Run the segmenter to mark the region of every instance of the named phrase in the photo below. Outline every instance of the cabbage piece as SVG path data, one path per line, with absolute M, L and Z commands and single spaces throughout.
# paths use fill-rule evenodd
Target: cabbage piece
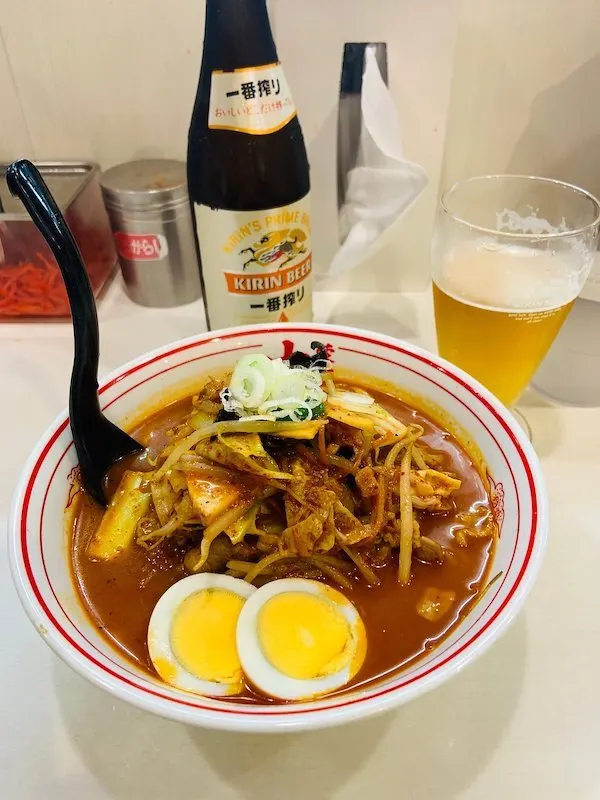
M 289 489 L 289 494 L 303 505 L 313 511 L 324 512 L 338 501 L 338 497 L 336 493 L 329 489 L 324 487 L 318 483 L 307 481 L 308 482 L 298 484 Z
M 229 448 L 243 456 L 248 457 L 256 457 L 263 458 L 268 456 L 262 444 L 259 434 L 255 433 L 225 434 L 218 433 L 219 440 Z
M 161 525 L 165 525 L 173 512 L 174 505 L 177 499 L 177 494 L 167 479 L 164 478 L 158 481 L 151 481 L 150 485 L 152 500 L 156 514 Z
M 452 531 L 453 535 L 461 547 L 466 547 L 468 544 L 468 538 L 491 538 L 498 535 L 498 528 L 491 511 L 486 505 L 479 505 L 470 511 L 457 515 L 457 520 L 460 525 L 453 526 Z
M 187 482 L 184 475 L 177 471 L 173 471 L 168 474 L 167 479 L 172 488 L 175 493 L 179 494 L 187 489 Z
M 428 587 L 423 594 L 417 605 L 417 613 L 425 619 L 432 622 L 435 621 L 449 612 L 455 600 L 455 595 L 454 591 L 437 589 L 433 587 Z
M 270 458 L 258 459 L 243 455 L 219 441 L 203 441 L 196 447 L 196 452 L 204 458 L 232 468 L 241 472 L 274 480 L 291 480 L 292 475 L 271 468 L 275 462 Z
M 247 512 L 249 507 L 248 502 L 229 509 L 222 514 L 209 525 L 203 532 L 201 544 L 186 553 L 184 560 L 184 565 L 189 571 L 194 573 L 204 571 L 203 568 L 208 561 L 212 545 L 220 534 L 228 527 L 233 524 Z
M 334 508 L 334 524 L 340 536 L 340 540 L 347 546 L 352 546 L 373 538 L 374 532 L 371 526 L 364 524 L 347 509 L 340 501 L 336 501 Z
M 442 502 L 442 499 L 438 496 L 434 495 L 426 497 L 420 497 L 412 494 L 412 502 L 413 508 L 421 510 L 438 511 L 449 510 L 450 506 L 446 509 Z
M 228 537 L 232 545 L 238 544 L 243 541 L 245 536 L 251 531 L 256 530 L 256 516 L 259 510 L 260 504 L 255 504 L 238 520 L 225 528 L 224 532 Z
M 195 516 L 205 525 L 209 525 L 242 497 L 247 493 L 247 485 L 235 480 L 235 476 L 231 476 L 226 480 L 220 480 L 212 477 L 203 472 L 190 471 L 186 473 L 187 485 Z
M 326 553 L 335 543 L 335 528 L 332 528 L 331 520 L 335 503 L 339 502 L 335 492 L 323 486 L 323 478 L 320 468 L 313 475 L 308 464 L 296 458 L 290 467 L 294 479 L 293 484 L 288 490 L 284 499 L 284 505 L 288 527 L 282 532 L 287 551 L 303 556 L 310 555 L 315 549 Z
M 277 421 L 261 418 L 246 418 L 237 420 L 231 420 L 213 423 L 191 434 L 185 439 L 176 442 L 169 451 L 169 456 L 158 472 L 163 473 L 167 471 L 177 462 L 181 455 L 191 449 L 200 441 L 212 438 L 216 435 L 249 433 L 268 434 L 283 438 L 304 439 L 313 439 L 321 428 L 328 422 L 324 419 L 320 419 L 302 422 Z
M 282 428 L 274 433 L 277 437 L 304 440 L 312 440 L 326 423 L 325 420 L 318 419 L 310 421 L 291 423 L 278 423 L 281 425 L 289 425 L 290 427 L 286 428 Z
M 185 494 L 182 498 L 175 503 L 173 509 L 173 514 L 164 525 L 157 527 L 152 523 L 157 516 L 151 514 L 146 517 L 142 518 L 138 524 L 137 533 L 137 543 L 150 549 L 157 546 L 164 539 L 170 537 L 179 530 L 183 529 L 193 516 L 193 508 L 189 495 Z
M 304 557 L 311 555 L 315 546 L 315 543 L 319 540 L 323 533 L 324 520 L 319 518 L 318 514 L 312 513 L 307 518 L 284 530 L 282 535 L 285 551 Z
M 315 544 L 315 551 L 322 553 L 326 553 L 333 549 L 336 544 L 336 537 L 337 531 L 335 525 L 333 506 L 330 506 L 323 527 L 323 532 Z
M 207 436 L 206 431 L 213 427 L 212 425 L 196 431 L 182 439 L 176 441 L 169 450 L 169 454 L 163 464 L 154 474 L 155 479 L 161 478 L 168 473 L 184 454 L 196 446 L 197 443 Z
M 418 543 L 414 545 L 414 554 L 421 560 L 430 563 L 442 563 L 444 558 L 444 551 L 440 544 L 436 541 L 428 537 L 423 536 L 419 536 Z
M 203 410 L 199 410 L 191 416 L 187 421 L 189 426 L 194 430 L 199 430 L 214 422 L 216 415 Z
M 299 522 L 305 513 L 305 505 L 297 499 L 287 492 L 284 496 L 284 506 L 286 518 L 288 526 L 292 526 Z
M 194 547 L 187 552 L 184 558 L 184 564 L 190 573 L 209 572 L 219 572 L 224 569 L 232 554 L 232 544 L 224 534 L 220 534 L 213 541 L 207 558 L 203 561 L 200 554 L 201 546 Z
M 363 390 L 350 391 L 346 390 L 336 390 L 333 394 L 337 403 L 346 405 L 347 406 L 353 406 L 366 407 L 374 405 L 375 401 L 373 397 Z
M 93 559 L 109 560 L 115 557 L 129 546 L 133 541 L 138 523 L 143 516 L 148 512 L 151 501 L 151 495 L 141 489 L 148 476 L 138 472 L 126 471 L 123 476 L 115 493 L 104 515 L 87 548 L 87 554 Z
M 194 453 L 185 453 L 179 460 L 173 470 L 169 472 L 168 477 L 170 479 L 180 471 L 184 473 L 191 472 L 201 472 L 207 476 L 225 481 L 229 479 L 232 475 L 231 470 L 207 460 Z M 182 477 L 185 482 L 185 477 Z
M 421 497 L 436 495 L 440 497 L 447 497 L 460 488 L 462 484 L 460 480 L 451 476 L 446 473 L 431 469 L 411 471 L 411 493 Z
M 377 403 L 369 405 L 359 405 L 346 402 L 337 395 L 328 396 L 327 409 L 327 415 L 333 419 L 362 430 L 367 433 L 391 434 L 404 437 L 407 431 L 407 426 L 396 418 Z
M 362 496 L 366 498 L 376 496 L 378 489 L 378 483 L 373 468 L 370 466 L 366 466 L 357 471 L 355 478 L 357 486 Z
M 373 418 L 364 414 L 353 411 L 343 408 L 337 408 L 328 403 L 327 408 L 327 413 L 328 417 L 351 427 L 357 428 L 367 433 L 371 433 L 375 432 L 375 422 Z

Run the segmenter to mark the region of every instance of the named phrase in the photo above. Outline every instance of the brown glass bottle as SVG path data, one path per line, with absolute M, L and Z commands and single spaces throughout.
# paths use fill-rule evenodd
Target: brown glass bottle
M 276 322 L 282 320 L 310 320 L 312 316 L 312 273 L 309 204 L 309 169 L 303 137 L 293 101 L 277 55 L 264 0 L 207 0 L 204 48 L 201 72 L 188 138 L 188 185 L 195 218 L 208 323 L 212 329 L 236 324 Z

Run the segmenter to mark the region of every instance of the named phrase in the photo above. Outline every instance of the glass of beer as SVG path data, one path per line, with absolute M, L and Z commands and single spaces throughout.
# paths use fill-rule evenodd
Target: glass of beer
M 589 274 L 597 244 L 600 219 L 600 205 L 592 195 L 574 186 L 554 180 L 525 176 L 492 175 L 467 179 L 452 186 L 441 198 L 432 244 L 434 306 L 439 354 L 463 369 L 481 382 L 508 406 L 514 406 L 550 347 Z

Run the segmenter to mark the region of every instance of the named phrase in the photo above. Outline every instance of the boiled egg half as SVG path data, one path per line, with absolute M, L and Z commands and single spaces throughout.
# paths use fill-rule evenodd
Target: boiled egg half
M 251 683 L 265 695 L 285 700 L 310 699 L 342 687 L 354 677 L 363 663 L 366 653 L 366 632 L 358 611 L 346 597 L 338 591 L 317 581 L 291 578 L 276 580 L 259 588 L 247 599 L 240 612 L 237 627 L 237 649 L 243 671 Z
M 173 686 L 202 695 L 222 696 L 239 694 L 244 686 L 242 670 L 236 644 L 236 631 L 240 615 L 245 603 L 257 590 L 245 581 L 224 575 L 204 573 L 183 578 L 168 589 L 155 606 L 148 628 L 148 647 L 151 660 L 161 678 Z

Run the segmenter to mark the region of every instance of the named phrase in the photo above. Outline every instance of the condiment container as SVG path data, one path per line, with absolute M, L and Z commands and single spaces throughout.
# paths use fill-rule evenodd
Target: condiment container
M 68 300 L 60 272 L 53 255 L 19 200 L 11 196 L 6 184 L 6 171 L 9 164 L 0 164 L 0 318 L 35 317 L 61 317 L 70 315 Z M 66 219 L 83 256 L 95 297 L 99 294 L 116 265 L 117 257 L 99 184 L 99 168 L 96 164 L 79 162 L 45 162 L 36 164 Z
M 136 302 L 144 306 L 169 307 L 191 302 L 201 296 L 201 282 L 187 187 L 186 164 L 175 160 L 147 159 L 120 164 L 106 171 L 101 178 L 102 193 L 109 216 L 127 293 Z

